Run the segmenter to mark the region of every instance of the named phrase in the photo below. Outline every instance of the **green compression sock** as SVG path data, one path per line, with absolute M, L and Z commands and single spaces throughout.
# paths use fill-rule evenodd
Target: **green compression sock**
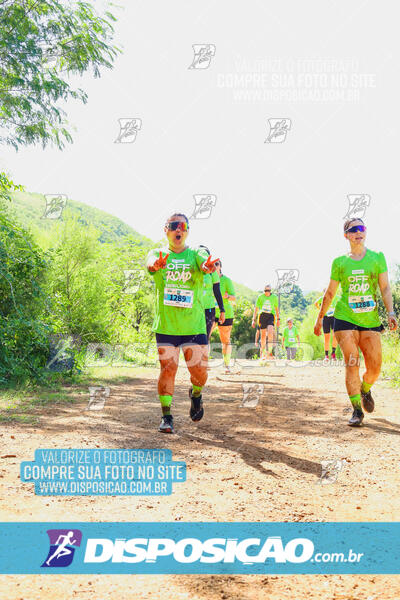
M 352 404 L 354 408 L 362 409 L 361 408 L 361 395 L 359 394 L 355 394 L 357 395 L 349 396 L 349 397 Z
M 172 396 L 170 395 L 159 395 L 159 397 L 162 409 L 162 414 L 165 415 L 169 415 L 171 414 L 171 410 Z
M 226 366 L 229 366 L 231 355 L 231 353 L 226 353 L 224 356 L 224 362 Z
M 361 391 L 365 393 L 366 393 L 371 389 L 372 385 L 373 384 L 369 384 L 364 381 L 362 382 Z
M 202 386 L 197 386 L 192 384 L 192 392 L 191 396 L 195 398 L 200 397 L 202 388 Z

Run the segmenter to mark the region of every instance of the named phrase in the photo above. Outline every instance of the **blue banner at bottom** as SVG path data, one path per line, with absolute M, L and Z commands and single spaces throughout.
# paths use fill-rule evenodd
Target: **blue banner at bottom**
M 400 574 L 400 523 L 269 523 L 249 522 L 233 523 L 131 522 L 99 523 L 81 522 L 71 523 L 17 522 L 2 522 L 0 529 L 0 573 L 5 574 L 184 574 Z

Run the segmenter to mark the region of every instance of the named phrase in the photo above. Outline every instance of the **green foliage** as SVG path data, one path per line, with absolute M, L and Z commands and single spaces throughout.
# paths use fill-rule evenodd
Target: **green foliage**
M 48 302 L 42 288 L 46 266 L 44 254 L 34 242 L 30 234 L 11 220 L 4 205 L 0 205 L 0 383 L 2 384 L 12 379 L 21 379 L 31 376 L 40 377 L 40 369 L 45 365 L 48 347 L 49 324 L 47 317 Z
M 400 388 L 400 367 L 399 363 L 400 349 L 400 335 L 398 331 L 394 332 L 387 332 L 382 333 L 382 374 L 385 379 L 390 379 L 393 385 Z
M 53 320 L 56 331 L 65 335 L 79 336 L 84 344 L 90 343 L 111 344 L 128 344 L 148 338 L 152 321 L 153 305 L 152 283 L 145 275 L 143 264 L 147 250 L 140 246 L 133 237 L 128 237 L 120 244 L 101 242 L 101 232 L 92 226 L 88 227 L 81 223 L 66 209 L 63 222 L 59 222 L 53 233 L 49 250 L 50 265 L 47 272 L 46 289 L 53 300 L 54 309 Z M 126 276 L 129 271 L 138 272 L 139 276 L 143 276 L 137 291 L 127 285 Z M 136 293 L 129 293 L 131 288 Z
M 307 344 L 312 350 L 312 359 L 320 359 L 324 357 L 324 340 L 323 333 L 317 337 L 314 333 L 314 326 L 318 313 L 318 309 L 312 304 L 309 306 L 305 316 L 299 328 L 299 333 L 301 344 Z
M 309 303 L 304 296 L 300 287 L 294 284 L 292 291 L 288 293 L 282 293 L 280 296 L 280 306 L 281 326 L 282 330 L 285 325 L 286 327 L 286 322 L 289 317 L 292 318 L 298 328 L 304 318 L 305 313 Z
M 9 179 L 6 173 L 0 171 L 0 200 L 11 200 L 11 193 L 17 190 L 23 190 L 23 186 L 15 184 L 12 180 Z
M 255 331 L 251 326 L 253 310 L 253 304 L 245 298 L 241 298 L 237 300 L 235 307 L 235 316 L 233 324 L 231 337 L 232 343 L 238 346 L 242 346 L 245 344 L 250 344 L 254 343 Z
M 84 90 L 71 88 L 70 75 L 80 75 L 91 69 L 95 77 L 99 76 L 101 67 L 111 68 L 119 49 L 112 45 L 114 16 L 108 12 L 100 16 L 89 2 L 71 0 L 63 3 L 56 0 L 3 0 L 0 4 L 0 117 L 1 129 L 0 142 L 11 145 L 17 149 L 22 145 L 41 143 L 43 147 L 52 142 L 59 148 L 72 141 L 60 102 L 73 98 L 85 102 L 87 98 Z

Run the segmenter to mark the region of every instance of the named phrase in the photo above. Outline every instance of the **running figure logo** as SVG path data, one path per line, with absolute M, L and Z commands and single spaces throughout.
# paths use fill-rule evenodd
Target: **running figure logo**
M 212 210 L 216 205 L 217 197 L 213 194 L 197 194 L 192 196 L 195 201 L 195 205 L 193 214 L 188 219 L 206 219 L 210 217 Z
M 283 143 L 286 139 L 287 133 L 291 128 L 291 120 L 288 118 L 282 118 L 280 119 L 274 118 L 272 119 L 268 119 L 269 127 L 269 133 L 264 143 Z
M 321 462 L 322 473 L 319 481 L 317 482 L 320 484 L 328 484 L 336 482 L 338 478 L 340 471 L 342 470 L 344 461 L 340 460 L 326 460 Z
M 243 398 L 242 403 L 239 407 L 248 407 L 255 408 L 258 404 L 260 397 L 263 393 L 264 389 L 264 384 L 246 383 L 242 384 L 243 394 Z
M 89 396 L 90 394 L 87 410 L 102 410 L 104 407 L 106 401 L 110 394 L 110 387 L 100 386 L 89 386 Z
M 132 143 L 136 140 L 137 132 L 141 129 L 142 125 L 142 120 L 139 118 L 121 118 L 118 119 L 120 130 L 117 138 L 114 143 Z
M 59 219 L 62 215 L 63 209 L 65 208 L 67 201 L 67 196 L 63 194 L 45 194 L 46 205 L 44 213 L 41 218 L 46 219 Z
M 72 563 L 76 547 L 80 546 L 82 539 L 82 532 L 79 530 L 57 529 L 47 530 L 50 543 L 50 548 L 47 557 L 41 567 L 67 567 Z
M 140 287 L 141 283 L 145 277 L 145 271 L 142 269 L 136 269 L 132 270 L 124 270 L 125 284 L 123 290 L 124 293 L 129 294 L 133 294 L 133 295 L 137 293 Z
M 277 286 L 277 290 L 281 293 L 289 293 L 293 291 L 294 284 L 298 281 L 299 277 L 299 269 L 276 269 L 278 279 Z
M 194 44 L 192 46 L 194 53 L 194 57 L 189 69 L 207 69 L 210 65 L 212 57 L 214 57 L 216 52 L 216 46 L 213 44 Z
M 349 206 L 348 211 L 343 218 L 344 220 L 360 218 L 360 219 L 364 218 L 366 212 L 366 208 L 370 205 L 371 196 L 367 194 L 348 194 L 347 197 L 349 202 Z

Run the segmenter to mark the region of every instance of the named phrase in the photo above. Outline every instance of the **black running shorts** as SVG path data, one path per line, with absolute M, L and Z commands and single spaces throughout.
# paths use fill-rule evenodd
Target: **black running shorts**
M 156 340 L 157 346 L 161 346 L 168 345 L 176 347 L 180 347 L 186 345 L 207 345 L 208 343 L 207 334 L 187 335 L 171 335 L 156 333 Z
M 220 318 L 215 317 L 215 321 L 220 327 L 223 326 L 232 326 L 233 324 L 233 318 L 229 318 L 225 319 L 224 323 L 222 324 L 220 324 L 218 320 Z
M 214 322 L 215 320 L 215 308 L 211 308 L 209 309 L 205 309 L 206 328 L 207 330 L 207 339 L 209 339 L 211 334 L 211 330 Z
M 334 323 L 333 327 L 334 331 L 352 330 L 363 331 L 372 331 L 383 332 L 384 328 L 382 324 L 376 327 L 363 327 L 344 320 L 334 318 Z
M 329 334 L 332 329 L 333 331 L 334 323 L 334 316 L 326 316 L 326 314 L 323 318 L 323 324 L 322 322 L 323 328 L 324 335 L 325 334 Z
M 274 322 L 275 318 L 273 313 L 271 313 L 261 312 L 259 320 L 259 323 L 260 329 L 265 329 L 270 325 L 274 326 Z

